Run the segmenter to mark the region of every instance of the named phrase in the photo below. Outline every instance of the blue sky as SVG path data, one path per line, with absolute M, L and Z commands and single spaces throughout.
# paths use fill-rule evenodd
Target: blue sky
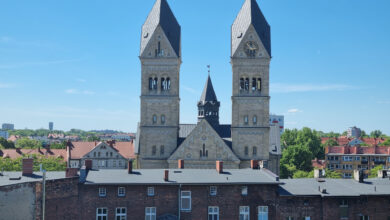
M 15 123 L 16 128 L 46 128 L 49 121 L 53 121 L 56 129 L 112 129 L 126 131 L 135 131 L 139 116 L 140 72 L 139 52 L 141 27 L 153 5 L 155 0 L 130 1 L 120 0 L 112 1 L 92 0 L 78 1 L 74 0 L 62 1 L 22 1 L 2 0 L 0 4 L 0 92 L 1 96 L 0 123 L 9 122 Z M 390 135 L 390 73 L 390 16 L 388 12 L 390 1 L 338 0 L 257 0 L 271 27 L 273 58 L 271 62 L 271 113 L 284 114 L 287 128 L 299 128 L 306 126 L 319 130 L 340 132 L 355 125 L 367 131 L 379 129 Z M 211 75 L 217 95 L 221 103 L 221 123 L 231 123 L 231 101 L 230 28 L 244 0 L 208 0 L 188 1 L 168 0 L 182 28 L 181 107 L 181 123 L 196 123 L 196 104 L 207 77 L 206 65 L 211 64 Z

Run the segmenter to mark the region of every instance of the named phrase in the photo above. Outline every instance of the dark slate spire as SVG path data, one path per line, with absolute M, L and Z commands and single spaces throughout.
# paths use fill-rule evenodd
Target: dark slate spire
M 156 0 L 156 1 L 142 28 L 141 43 L 141 50 L 140 54 L 142 55 L 152 36 L 158 26 L 160 26 L 164 32 L 170 43 L 177 56 L 180 57 L 181 37 L 181 28 L 169 6 L 166 0 Z
M 200 100 L 202 102 L 213 101 L 217 101 L 217 98 L 214 90 L 213 87 L 211 80 L 210 75 L 209 75 L 203 91 Z
M 203 119 L 205 119 L 214 127 L 220 126 L 219 125 L 219 111 L 220 103 L 217 99 L 211 80 L 210 75 L 209 75 L 207 80 L 203 91 L 199 102 L 198 103 L 198 122 Z
M 252 25 L 257 33 L 270 57 L 271 55 L 271 44 L 270 31 L 270 27 L 264 16 L 261 11 L 256 1 L 257 0 L 245 0 L 245 2 L 241 9 L 232 26 L 231 40 L 232 48 L 231 54 L 233 57 L 250 25 Z

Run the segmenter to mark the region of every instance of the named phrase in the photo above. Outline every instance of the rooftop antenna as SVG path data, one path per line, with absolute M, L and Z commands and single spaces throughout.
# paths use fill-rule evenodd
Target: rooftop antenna
M 208 71 L 208 76 L 210 76 L 210 71 L 211 65 L 207 65 Z

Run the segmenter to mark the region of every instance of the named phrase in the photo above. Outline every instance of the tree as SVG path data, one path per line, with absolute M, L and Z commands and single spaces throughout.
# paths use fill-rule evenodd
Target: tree
M 293 174 L 293 178 L 295 179 L 300 178 L 314 178 L 314 170 L 310 171 L 311 172 L 307 172 L 299 170 L 297 171 Z
M 9 141 L 8 141 L 5 139 L 1 137 L 0 138 L 0 149 L 2 148 L 7 149 L 11 149 L 15 148 L 15 146 L 13 142 Z
M 387 138 L 383 143 L 379 144 L 379 146 L 390 146 L 390 138 Z
M 375 166 L 374 168 L 370 170 L 369 178 L 376 178 L 378 175 L 378 171 L 382 170 L 383 168 L 383 166 L 381 165 L 377 165 L 379 166 Z
M 312 169 L 312 164 L 311 162 L 313 155 L 309 148 L 306 146 L 297 145 L 293 145 L 283 150 L 282 158 L 280 162 L 281 166 L 281 178 L 289 178 L 293 177 L 293 173 L 297 170 L 305 171 L 306 172 L 310 172 Z
M 42 164 L 42 168 L 46 170 L 47 171 L 65 171 L 66 167 L 66 162 L 64 162 L 62 158 L 48 157 L 46 157 L 42 155 L 37 155 L 33 154 L 35 155 L 29 155 L 31 157 L 34 159 L 33 167 L 34 171 L 39 171 L 40 169 L 40 164 Z M 9 171 L 21 171 L 22 169 L 22 158 L 24 157 L 20 157 L 15 159 L 5 158 L 0 157 L 0 170 Z M 23 156 L 27 156 L 27 155 L 23 155 Z
M 336 140 L 332 138 L 331 138 L 327 140 L 326 141 L 323 145 L 328 147 L 337 146 L 338 144 Z
M 50 148 L 53 149 L 66 149 L 66 142 L 64 141 L 65 142 L 58 143 L 54 143 L 50 144 Z
M 284 148 L 288 148 L 289 146 L 294 145 L 307 146 L 310 150 L 312 152 L 313 156 L 311 159 L 317 158 L 322 159 L 324 158 L 324 150 L 321 144 L 321 139 L 319 133 L 316 131 L 306 127 L 305 126 L 302 130 L 292 129 L 293 130 L 287 129 L 285 131 L 281 136 L 281 140 L 284 146 Z
M 325 178 L 331 178 L 338 179 L 342 178 L 342 174 L 336 171 L 331 170 L 327 169 L 325 171 Z
M 22 138 L 18 140 L 16 144 L 16 147 L 19 148 L 36 149 L 34 148 L 42 147 L 42 143 L 38 141 L 27 138 Z
M 375 138 L 380 138 L 378 137 L 382 136 L 382 132 L 379 130 L 375 130 L 370 133 L 370 137 Z

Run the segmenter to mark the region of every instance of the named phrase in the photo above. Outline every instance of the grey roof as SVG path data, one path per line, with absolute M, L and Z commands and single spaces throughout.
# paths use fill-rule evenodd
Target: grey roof
M 271 46 L 270 27 L 264 16 L 261 11 L 256 1 L 257 0 L 245 0 L 245 2 L 241 9 L 232 26 L 232 31 L 231 35 L 232 39 L 231 41 L 232 45 L 232 51 L 231 55 L 233 56 L 240 44 L 243 37 L 242 37 L 250 26 L 252 25 L 260 38 L 270 57 L 271 55 Z
M 313 178 L 311 179 L 285 179 L 281 180 L 282 184 L 281 183 L 279 191 L 280 195 L 285 196 L 315 196 L 330 197 L 328 196 L 337 197 L 369 195 L 390 195 L 390 181 L 388 178 L 384 179 L 375 178 L 371 179 L 365 179 L 365 183 L 359 183 L 358 181 L 351 179 L 320 179 L 324 182 L 319 181 Z M 326 189 L 326 193 L 321 193 L 319 190 Z
M 180 124 L 179 129 L 179 138 L 186 138 L 192 131 L 197 125 L 198 124 Z M 231 136 L 231 125 L 218 125 L 218 126 L 214 128 L 221 138 L 230 138 Z
M 141 49 L 140 54 L 142 55 L 147 45 L 150 40 L 152 35 L 158 26 L 160 26 L 164 32 L 170 43 L 177 56 L 180 57 L 181 35 L 181 28 L 169 6 L 166 0 L 156 0 L 156 1 L 142 28 L 141 43 Z
M 163 178 L 164 176 L 164 169 L 150 169 L 134 170 L 132 174 L 128 174 L 126 169 L 121 170 L 109 170 L 89 171 L 85 184 L 140 184 L 144 185 L 165 184 L 187 184 L 191 185 L 224 184 L 279 184 L 279 181 L 276 180 L 276 176 L 269 171 L 263 169 L 259 170 L 247 169 L 234 169 L 224 170 L 224 172 L 220 174 L 214 169 L 169 169 L 169 181 L 165 182 Z
M 41 172 L 36 172 L 31 176 L 22 176 L 22 172 L 4 172 L 2 176 L 0 173 L 0 186 L 3 186 L 17 184 L 23 183 L 32 182 L 42 181 L 43 175 Z M 48 180 L 61 179 L 65 178 L 65 171 L 61 171 L 63 172 L 47 172 L 46 175 L 46 179 Z M 11 180 L 10 178 L 14 178 L 16 180 Z
M 217 99 L 211 80 L 210 75 L 209 75 L 204 88 L 201 96 L 200 101 L 204 103 L 209 101 L 212 102 L 216 102 L 217 100 Z

